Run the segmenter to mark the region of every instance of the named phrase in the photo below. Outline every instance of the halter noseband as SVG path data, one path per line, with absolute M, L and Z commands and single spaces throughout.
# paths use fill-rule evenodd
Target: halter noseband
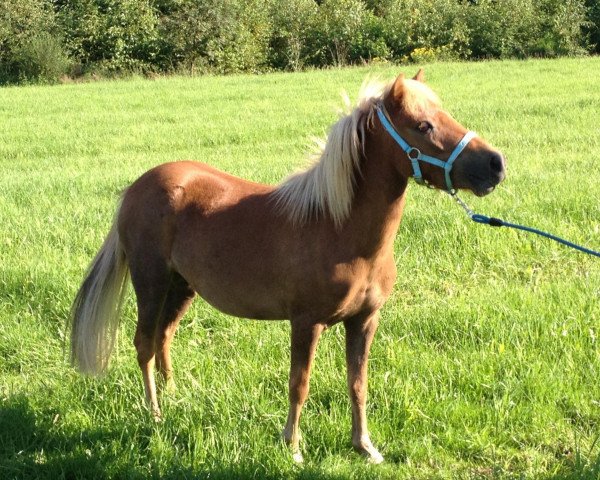
M 450 173 L 454 162 L 467 145 L 477 134 L 472 131 L 468 131 L 456 146 L 449 157 L 446 161 L 441 160 L 437 158 L 423 154 L 418 148 L 410 146 L 400 135 L 394 127 L 384 106 L 380 104 L 376 106 L 377 114 L 382 124 L 386 130 L 407 155 L 411 162 L 413 169 L 413 177 L 417 183 L 425 185 L 427 182 L 423 178 L 420 167 L 419 161 L 423 161 L 443 169 L 445 173 L 446 186 L 448 192 L 453 192 L 454 190 L 450 177 Z

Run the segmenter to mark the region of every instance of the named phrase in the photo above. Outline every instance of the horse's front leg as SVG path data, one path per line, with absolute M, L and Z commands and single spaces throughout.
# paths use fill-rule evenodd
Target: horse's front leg
M 366 411 L 367 389 L 367 369 L 369 350 L 378 325 L 379 316 L 377 311 L 367 318 L 355 318 L 344 321 L 346 332 L 346 350 L 347 374 L 349 393 L 352 406 L 352 442 L 355 449 L 368 458 L 369 462 L 377 464 L 383 462 L 383 457 L 373 445 L 370 439 L 367 426 Z
M 289 382 L 289 400 L 290 404 L 288 418 L 283 433 L 284 440 L 291 446 L 294 461 L 299 463 L 303 461 L 299 444 L 300 440 L 299 421 L 302 407 L 308 395 L 311 364 L 314 358 L 316 348 L 323 326 L 303 319 L 291 319 L 291 364 Z

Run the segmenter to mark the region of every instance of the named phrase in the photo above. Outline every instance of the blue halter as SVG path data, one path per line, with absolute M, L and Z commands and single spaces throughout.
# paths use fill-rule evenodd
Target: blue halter
M 444 169 L 447 191 L 452 193 L 454 190 L 450 175 L 452 168 L 454 162 L 467 145 L 477 134 L 472 131 L 468 131 L 456 146 L 449 157 L 446 161 L 441 160 L 437 158 L 423 154 L 419 149 L 411 146 L 402 138 L 393 125 L 383 105 L 379 104 L 376 108 L 379 119 L 386 130 L 402 149 L 406 153 L 412 164 L 413 170 L 413 177 L 418 184 L 426 184 L 421 172 L 419 161 L 423 161 Z

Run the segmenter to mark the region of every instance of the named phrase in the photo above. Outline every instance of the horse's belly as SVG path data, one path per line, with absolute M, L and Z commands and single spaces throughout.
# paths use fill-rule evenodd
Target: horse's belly
M 257 268 L 251 268 L 243 262 L 236 262 L 234 258 L 226 256 L 227 260 L 221 259 L 216 255 L 199 255 L 192 261 L 188 261 L 184 264 L 175 261 L 174 267 L 200 296 L 211 305 L 224 313 L 234 316 L 253 319 L 283 319 L 288 318 L 286 295 L 281 282 L 277 282 L 275 271 L 265 278 L 266 274 Z
M 275 295 L 269 299 L 257 292 L 253 292 L 247 288 L 234 289 L 228 288 L 219 289 L 215 282 L 210 282 L 212 283 L 210 287 L 199 286 L 194 288 L 200 296 L 212 306 L 218 310 L 229 315 L 244 318 L 260 320 L 277 320 L 289 318 L 286 309 L 274 301 Z

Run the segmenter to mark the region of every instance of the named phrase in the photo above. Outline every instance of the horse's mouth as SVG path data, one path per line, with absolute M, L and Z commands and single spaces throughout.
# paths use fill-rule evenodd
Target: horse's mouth
M 497 185 L 503 181 L 505 177 L 504 170 L 497 175 L 491 175 L 486 178 L 482 178 L 478 176 L 471 176 L 470 181 L 472 186 L 471 190 L 476 196 L 481 197 L 488 195 L 494 191 Z
M 486 186 L 480 186 L 472 190 L 475 195 L 479 197 L 483 197 L 491 193 L 495 190 L 496 186 L 497 185 L 490 185 Z

